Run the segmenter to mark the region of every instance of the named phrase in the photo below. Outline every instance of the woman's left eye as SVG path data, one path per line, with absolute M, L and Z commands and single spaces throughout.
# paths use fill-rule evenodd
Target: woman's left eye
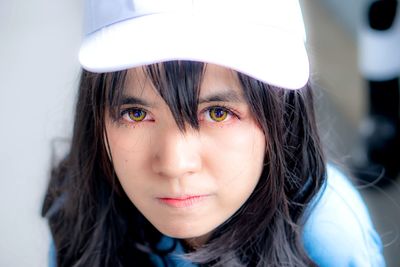
M 227 109 L 223 107 L 211 107 L 205 111 L 205 118 L 207 121 L 216 122 L 222 122 L 230 119 L 233 114 L 232 113 L 232 112 Z
M 146 120 L 147 115 L 148 116 L 146 111 L 142 109 L 137 108 L 134 108 L 123 111 L 121 114 L 121 117 L 125 120 L 129 122 L 140 122 Z

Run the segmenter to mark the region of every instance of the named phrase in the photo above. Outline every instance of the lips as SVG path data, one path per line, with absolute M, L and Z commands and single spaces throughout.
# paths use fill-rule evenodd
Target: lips
M 191 207 L 205 200 L 208 196 L 209 195 L 187 195 L 189 196 L 173 197 L 161 197 L 157 199 L 162 203 L 174 208 L 186 208 Z

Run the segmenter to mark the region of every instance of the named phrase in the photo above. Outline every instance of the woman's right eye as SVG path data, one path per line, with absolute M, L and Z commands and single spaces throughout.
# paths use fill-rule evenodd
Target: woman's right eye
M 129 108 L 131 109 L 127 109 L 121 112 L 121 115 L 122 119 L 128 122 L 131 122 L 135 123 L 144 121 L 149 120 L 147 112 L 145 110 L 138 108 Z

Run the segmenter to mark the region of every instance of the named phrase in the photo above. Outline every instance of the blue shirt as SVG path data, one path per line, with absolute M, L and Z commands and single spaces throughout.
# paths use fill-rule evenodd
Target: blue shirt
M 346 177 L 338 170 L 328 165 L 327 172 L 327 186 L 315 199 L 309 210 L 310 215 L 306 222 L 303 236 L 304 246 L 309 255 L 319 266 L 326 267 L 381 267 L 386 265 L 382 254 L 382 244 L 380 238 L 374 228 L 366 206 L 360 195 Z
M 326 186 L 315 198 L 308 210 L 307 218 L 303 234 L 303 240 L 306 251 L 311 258 L 318 266 L 325 267 L 385 267 L 385 262 L 382 253 L 382 246 L 380 238 L 374 228 L 365 204 L 360 195 L 354 187 L 344 175 L 338 170 L 328 165 L 327 172 L 327 182 Z M 188 267 L 195 267 L 196 265 L 180 258 L 179 255 L 184 253 L 182 245 L 178 242 L 174 252 L 168 255 L 166 260 L 171 266 Z M 169 247 L 173 241 L 172 238 L 164 236 L 159 244 L 160 250 L 164 247 Z M 50 267 L 55 267 L 55 253 L 54 246 L 52 243 L 50 251 Z M 153 255 L 152 260 L 156 266 L 163 266 L 162 261 L 158 256 Z

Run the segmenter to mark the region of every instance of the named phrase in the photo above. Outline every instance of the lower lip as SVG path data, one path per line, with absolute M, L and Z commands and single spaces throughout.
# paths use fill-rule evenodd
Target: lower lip
M 202 195 L 200 196 L 192 196 L 184 198 L 158 198 L 160 202 L 167 205 L 171 207 L 178 208 L 186 208 L 191 207 L 203 201 L 207 196 L 208 195 Z

